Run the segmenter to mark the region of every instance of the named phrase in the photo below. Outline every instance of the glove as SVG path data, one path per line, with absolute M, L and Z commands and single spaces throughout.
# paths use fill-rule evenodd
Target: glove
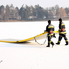
M 54 32 L 53 37 L 55 37 L 56 38 L 55 34 Z
M 60 32 L 62 30 L 60 29 L 57 31 Z

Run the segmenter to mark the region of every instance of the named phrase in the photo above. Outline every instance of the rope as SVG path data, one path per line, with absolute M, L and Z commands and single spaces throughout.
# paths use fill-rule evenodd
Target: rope
M 44 45 L 46 41 L 46 38 L 45 41 L 41 44 L 38 42 L 37 42 L 36 38 L 36 35 L 34 38 L 35 42 L 36 42 L 39 44 L 39 45 Z

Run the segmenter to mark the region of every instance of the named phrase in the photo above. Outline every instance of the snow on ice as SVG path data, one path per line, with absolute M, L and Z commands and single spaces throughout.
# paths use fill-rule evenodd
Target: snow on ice
M 0 69 L 69 69 L 69 45 L 67 46 L 65 46 L 65 42 L 63 38 L 60 45 L 56 45 L 56 44 L 55 45 L 52 49 L 52 47 L 48 48 L 46 47 L 47 43 L 47 41 L 44 45 L 40 45 L 34 42 L 30 42 L 26 44 L 27 43 L 23 44 L 24 43 L 20 44 L 6 43 L 4 43 L 0 42 Z M 12 22 L 8 23 L 7 22 L 5 23 L 0 23 L 0 39 L 12 38 L 17 39 L 24 39 L 35 36 L 43 32 L 44 32 L 45 29 L 47 24 L 47 21 L 40 21 L 36 22 L 20 22 L 10 23 Z M 69 27 L 69 21 L 63 21 L 65 24 L 66 25 L 67 37 L 69 40 L 69 31 L 68 33 L 69 29 L 68 31 Z M 58 30 L 58 26 L 59 22 L 57 21 L 52 21 L 52 23 L 55 27 L 55 30 Z M 51 39 L 54 41 L 55 44 L 57 42 L 58 38 L 58 35 L 55 36 L 57 36 L 56 40 L 55 38 Z M 40 42 L 43 43 L 45 39 Z

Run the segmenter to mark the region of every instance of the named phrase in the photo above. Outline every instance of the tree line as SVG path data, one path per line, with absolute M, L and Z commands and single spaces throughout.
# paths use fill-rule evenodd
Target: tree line
M 9 5 L 3 6 L 2 4 L 0 7 L 0 20 L 6 21 L 11 20 L 16 20 L 20 21 L 25 20 L 25 21 L 32 20 L 42 20 L 53 19 L 57 19 L 61 17 L 62 18 L 69 18 L 69 8 L 68 7 L 64 8 L 63 7 L 59 7 L 59 5 L 54 5 L 56 6 L 52 7 L 47 8 L 49 7 L 44 8 L 38 5 L 35 5 L 34 8 L 31 4 L 31 6 L 26 6 L 28 5 L 24 6 L 23 4 L 21 8 L 15 7 L 14 7 L 12 3 L 9 7 Z

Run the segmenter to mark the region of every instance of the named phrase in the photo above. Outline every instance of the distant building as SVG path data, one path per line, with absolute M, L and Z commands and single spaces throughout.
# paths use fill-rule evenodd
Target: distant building
M 38 17 L 34 16 L 29 16 L 28 19 L 36 19 Z

